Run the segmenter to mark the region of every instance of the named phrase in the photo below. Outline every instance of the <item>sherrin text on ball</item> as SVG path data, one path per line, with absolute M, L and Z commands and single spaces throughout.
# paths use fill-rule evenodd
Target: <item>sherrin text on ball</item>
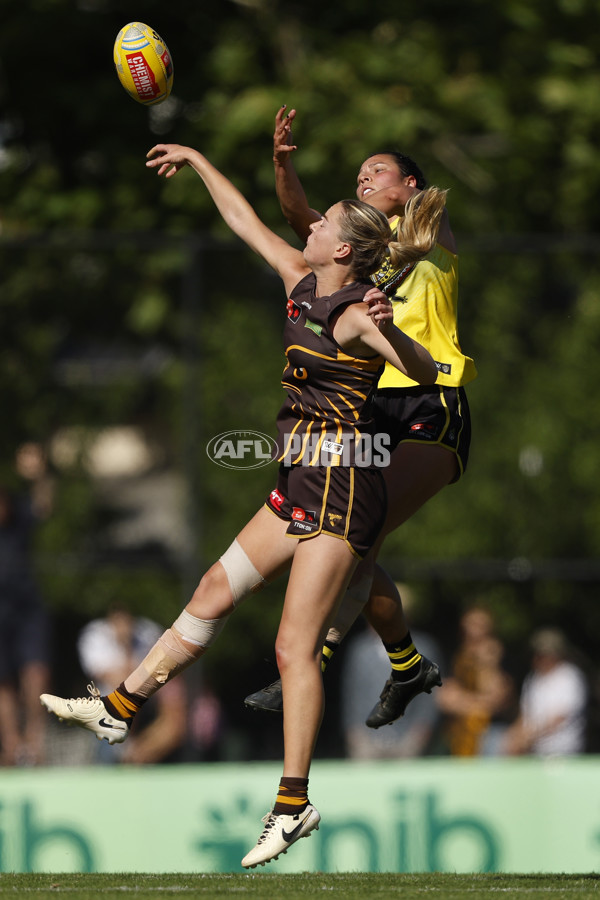
M 131 22 L 120 30 L 115 41 L 113 54 L 114 62 L 119 80 L 126 91 L 133 99 L 142 104 L 148 106 L 162 102 L 169 96 L 173 83 L 173 65 L 170 53 L 164 41 L 150 26 L 140 22 Z

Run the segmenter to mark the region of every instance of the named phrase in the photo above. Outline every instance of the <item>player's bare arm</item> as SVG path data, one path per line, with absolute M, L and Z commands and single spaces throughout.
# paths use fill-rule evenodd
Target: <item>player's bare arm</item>
M 431 354 L 420 344 L 412 339 L 393 324 L 393 311 L 389 298 L 375 287 L 366 292 L 363 304 L 353 304 L 347 307 L 337 321 L 334 328 L 334 338 L 346 351 L 367 356 L 373 350 L 414 381 L 423 384 L 433 384 L 437 378 L 437 368 Z
M 361 198 L 365 202 L 384 213 L 388 218 L 394 215 L 400 216 L 404 215 L 404 208 L 406 203 L 411 196 L 420 193 L 419 189 L 415 187 L 413 188 L 400 185 L 398 186 L 394 185 L 371 191 Z
M 298 147 L 293 143 L 292 130 L 292 123 L 296 115 L 296 110 L 292 109 L 287 113 L 287 108 L 284 104 L 277 112 L 273 140 L 273 157 L 275 174 L 276 192 L 284 216 L 301 240 L 305 241 L 310 233 L 310 224 L 320 218 L 320 213 L 310 208 L 303 188 L 291 160 L 291 155 Z
M 457 253 L 457 246 L 455 238 L 450 225 L 448 211 L 444 210 L 441 218 L 437 242 L 450 252 L 456 255 Z
M 174 144 L 157 144 L 147 154 L 147 167 L 156 169 L 159 176 L 172 177 L 185 166 L 190 166 L 203 181 L 226 224 L 255 252 L 264 258 L 282 279 L 288 293 L 310 270 L 304 260 L 302 252 L 292 247 L 263 223 L 247 200 L 235 186 L 199 152 L 192 148 Z

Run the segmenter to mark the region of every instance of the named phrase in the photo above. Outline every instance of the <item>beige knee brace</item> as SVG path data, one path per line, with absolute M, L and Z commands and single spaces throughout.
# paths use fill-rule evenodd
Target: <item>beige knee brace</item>
M 220 557 L 220 561 L 226 573 L 232 594 L 234 607 L 249 594 L 257 592 L 264 586 L 265 581 L 253 564 L 237 540 L 234 540 L 225 553 Z
M 135 671 L 125 680 L 125 687 L 132 693 L 148 697 L 169 680 L 187 667 L 210 647 L 226 624 L 227 618 L 206 620 L 198 618 L 183 610 L 171 628 L 166 630 Z M 235 606 L 250 593 L 260 590 L 265 582 L 238 542 L 234 541 L 220 559 L 227 576 Z M 192 652 L 190 645 L 198 649 Z
M 217 619 L 206 620 L 195 617 L 189 613 L 184 609 L 176 621 L 174 622 L 173 627 L 187 643 L 194 645 L 205 650 L 211 646 L 226 624 L 228 616 Z

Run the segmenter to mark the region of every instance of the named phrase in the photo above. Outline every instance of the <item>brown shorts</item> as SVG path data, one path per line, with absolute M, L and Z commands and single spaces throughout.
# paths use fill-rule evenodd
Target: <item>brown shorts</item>
M 387 504 L 385 487 L 381 469 L 371 468 L 314 466 L 285 466 L 281 465 L 276 488 L 272 490 L 265 505 L 280 518 L 290 523 L 287 530 L 289 536 L 301 539 L 309 538 L 321 533 L 330 535 L 344 540 L 355 555 L 361 558 L 366 555 L 378 536 L 385 520 Z

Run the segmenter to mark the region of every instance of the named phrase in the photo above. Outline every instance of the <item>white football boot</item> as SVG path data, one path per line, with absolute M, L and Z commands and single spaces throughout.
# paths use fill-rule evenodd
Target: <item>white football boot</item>
M 263 865 L 272 860 L 276 860 L 281 853 L 286 853 L 288 848 L 299 839 L 308 836 L 314 830 L 318 830 L 320 819 L 320 813 L 310 804 L 300 813 L 291 815 L 268 813 L 262 820 L 266 825 L 254 848 L 242 859 L 241 866 L 252 869 L 258 865 Z
M 92 681 L 87 687 L 91 697 L 65 699 L 49 694 L 41 694 L 40 701 L 44 707 L 69 725 L 73 724 L 93 732 L 99 740 L 106 739 L 109 744 L 122 743 L 128 737 L 129 729 L 126 722 L 115 718 L 110 715 L 100 697 L 100 693 Z

